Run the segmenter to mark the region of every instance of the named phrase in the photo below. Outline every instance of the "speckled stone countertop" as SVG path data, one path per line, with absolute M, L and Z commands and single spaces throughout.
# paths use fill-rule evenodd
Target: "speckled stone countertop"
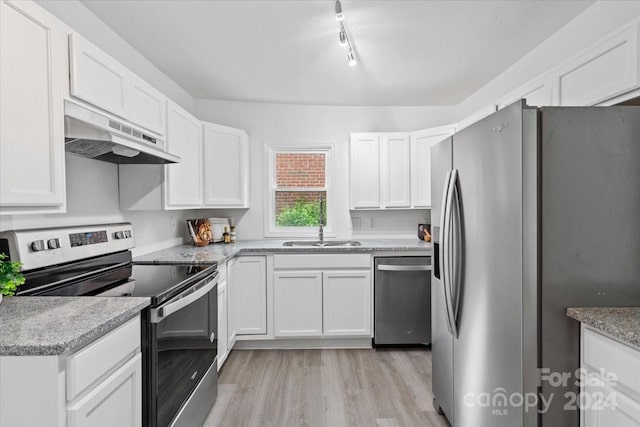
M 202 247 L 185 244 L 135 257 L 133 261 L 143 263 L 175 263 L 208 264 L 225 262 L 240 253 L 360 253 L 364 252 L 371 253 L 378 251 L 390 252 L 401 251 L 416 251 L 425 252 L 425 256 L 431 254 L 431 244 L 415 239 L 403 239 L 373 240 L 358 239 L 362 246 L 334 247 L 289 247 L 283 246 L 284 240 L 267 240 L 239 241 L 234 244 L 217 243 Z
M 28 356 L 59 355 L 87 344 L 133 317 L 150 303 L 150 298 L 132 297 L 32 297 L 5 297 L 0 304 L 0 356 Z
M 571 307 L 567 309 L 567 315 L 572 318 L 615 337 L 629 344 L 640 347 L 640 307 Z

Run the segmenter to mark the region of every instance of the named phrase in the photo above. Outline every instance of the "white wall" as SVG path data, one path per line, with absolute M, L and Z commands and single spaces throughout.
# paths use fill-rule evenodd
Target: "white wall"
M 568 59 L 574 56 L 628 23 L 640 17 L 640 1 L 599 1 L 595 3 L 493 80 L 471 95 L 457 106 L 456 113 L 458 121 L 462 120 L 524 84 L 549 71 Z
M 337 237 L 352 237 L 348 197 L 348 151 L 349 133 L 354 132 L 409 131 L 448 124 L 454 120 L 455 112 L 454 107 L 362 107 L 318 106 L 241 102 L 195 99 L 195 113 L 200 119 L 247 130 L 250 139 L 251 159 L 250 209 L 240 218 L 236 218 L 238 239 L 262 238 L 264 234 L 264 197 L 266 185 L 265 143 L 274 146 L 312 146 L 318 143 L 331 143 L 335 145 L 334 175 L 332 180 L 335 199 L 335 207 L 338 217 L 334 219 L 334 231 Z M 359 214 L 378 218 L 376 230 L 361 230 L 366 234 L 413 235 L 418 223 L 428 216 L 428 210 L 386 213 L 370 212 Z
M 74 30 L 106 52 L 150 84 L 187 110 L 193 113 L 193 97 L 136 50 L 87 8 L 79 0 L 38 0 L 38 4 L 46 9 Z

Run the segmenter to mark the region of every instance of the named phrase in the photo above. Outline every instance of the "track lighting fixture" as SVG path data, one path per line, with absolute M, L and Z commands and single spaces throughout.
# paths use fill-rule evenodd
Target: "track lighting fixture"
M 340 0 L 336 0 L 335 6 L 336 18 L 339 22 L 339 46 L 348 48 L 347 58 L 349 66 L 355 66 L 357 62 L 356 59 L 354 49 L 346 29 L 343 22 L 344 16 L 341 5 Z

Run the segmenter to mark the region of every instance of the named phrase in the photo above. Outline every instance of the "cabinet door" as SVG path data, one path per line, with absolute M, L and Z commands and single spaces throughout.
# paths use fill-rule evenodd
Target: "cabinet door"
M 218 343 L 217 350 L 218 364 L 217 369 L 220 370 L 226 360 L 228 353 L 228 317 L 227 306 L 228 302 L 227 283 L 225 279 L 225 281 L 218 283 L 218 324 L 217 337 Z
M 323 290 L 322 294 L 323 306 L 323 331 L 325 336 L 353 336 L 372 337 L 372 280 L 370 271 L 355 272 L 351 271 L 334 271 L 323 273 Z
M 379 142 L 380 138 L 378 134 L 352 134 L 350 144 L 350 201 L 351 209 L 357 209 L 380 208 L 380 153 Z
M 322 335 L 322 273 L 315 271 L 293 271 L 289 272 L 274 272 L 274 337 L 309 337 Z
M 237 339 L 236 304 L 237 299 L 236 294 L 236 289 L 228 279 L 227 282 L 227 324 L 228 346 L 230 352 L 233 348 Z M 222 277 L 223 271 L 226 278 L 227 273 L 227 263 L 217 266 Z
M 70 60 L 70 94 L 89 103 L 126 119 L 127 78 L 128 70 L 100 49 L 75 33 L 69 36 Z
M 127 107 L 128 119 L 134 123 L 160 135 L 164 135 L 166 130 L 167 98 L 161 93 L 142 80 L 131 74 L 129 78 L 129 85 L 127 95 Z
M 640 24 L 636 23 L 598 44 L 585 53 L 567 62 L 554 73 L 555 79 L 554 105 L 567 106 L 584 106 L 593 105 L 632 90 L 640 86 Z
M 431 208 L 431 147 L 453 134 L 455 129 L 454 126 L 444 126 L 415 132 L 411 134 L 411 205 L 415 208 Z
M 615 390 L 606 384 L 599 376 L 592 373 L 588 373 L 585 379 L 585 385 L 580 403 L 581 407 L 582 427 L 607 427 L 611 426 L 622 427 L 640 427 L 640 404 L 619 391 Z
M 229 261 L 228 284 L 234 288 L 234 304 L 233 308 L 237 335 L 257 335 L 266 334 L 266 311 L 267 307 L 266 294 L 266 260 L 264 256 L 237 257 Z
M 382 208 L 409 208 L 411 204 L 410 181 L 410 141 L 409 134 L 390 134 L 382 136 L 381 147 L 381 157 L 380 170 L 381 172 Z
M 67 427 L 108 427 L 112 426 L 127 427 L 139 427 L 142 423 L 142 395 L 141 376 L 142 372 L 141 359 L 141 353 L 137 353 L 132 359 L 99 384 L 87 394 L 69 407 L 67 411 Z
M 65 199 L 63 93 L 62 58 L 66 57 L 61 48 L 64 38 L 59 22 L 34 2 L 7 2 L 0 0 L 0 204 L 3 208 L 12 207 L 17 209 L 3 209 L 1 213 L 64 212 Z
M 204 206 L 209 207 L 248 207 L 248 188 L 249 152 L 248 137 L 244 131 L 210 123 L 204 123 Z
M 202 127 L 200 121 L 173 102 L 168 102 L 167 136 L 167 148 L 169 152 L 173 153 L 181 158 L 181 163 L 165 165 L 165 204 L 168 209 L 199 208 L 202 204 Z

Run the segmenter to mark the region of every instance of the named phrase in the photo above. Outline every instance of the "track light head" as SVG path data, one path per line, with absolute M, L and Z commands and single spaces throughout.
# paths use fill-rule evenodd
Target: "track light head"
M 344 14 L 343 14 L 340 0 L 336 0 L 335 7 L 335 18 L 337 21 L 341 21 L 344 20 Z
M 346 34 L 342 29 L 339 34 L 339 45 L 342 47 L 347 47 L 348 43 Z
M 357 63 L 354 53 L 350 50 L 347 55 L 348 61 L 349 66 L 354 67 Z

